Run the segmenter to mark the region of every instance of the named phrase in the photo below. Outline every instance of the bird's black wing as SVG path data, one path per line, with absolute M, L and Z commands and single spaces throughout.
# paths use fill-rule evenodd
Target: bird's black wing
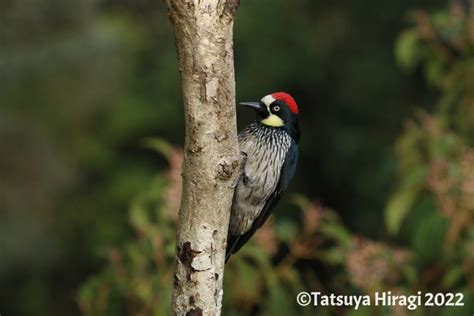
M 267 200 L 262 210 L 253 223 L 250 229 L 244 235 L 233 235 L 229 234 L 227 239 L 226 262 L 232 254 L 236 253 L 253 235 L 264 223 L 268 218 L 279 200 L 282 194 L 286 189 L 295 172 L 298 156 L 298 145 L 293 141 L 285 157 L 285 160 L 280 173 L 280 178 L 275 190 Z

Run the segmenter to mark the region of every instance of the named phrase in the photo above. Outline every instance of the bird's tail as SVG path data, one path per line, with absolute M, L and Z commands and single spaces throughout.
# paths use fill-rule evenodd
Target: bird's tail
M 227 240 L 227 246 L 226 251 L 225 262 L 226 264 L 230 257 L 230 256 L 238 250 L 238 247 L 236 250 L 237 245 L 239 245 L 239 241 L 241 237 L 241 235 L 233 235 L 229 234 Z

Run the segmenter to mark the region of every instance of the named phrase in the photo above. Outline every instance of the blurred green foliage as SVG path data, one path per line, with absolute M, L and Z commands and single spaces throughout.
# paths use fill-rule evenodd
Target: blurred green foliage
M 166 174 L 157 176 L 147 189 L 132 200 L 129 213 L 131 222 L 137 235 L 123 246 L 109 249 L 106 254 L 108 265 L 100 275 L 90 278 L 79 292 L 78 301 L 84 315 L 115 315 L 119 313 L 134 315 L 166 315 L 171 313 L 170 307 L 175 245 L 175 237 L 179 200 L 181 193 L 181 172 L 182 154 L 180 150 L 171 147 L 161 140 L 150 140 L 147 144 L 168 158 L 170 167 Z M 252 242 L 230 261 L 226 268 L 224 306 L 225 314 L 234 315 L 255 313 L 276 314 L 293 314 L 296 309 L 296 302 L 290 298 L 308 286 L 304 278 L 320 283 L 319 279 L 312 266 L 306 265 L 296 271 L 295 264 L 301 260 L 312 261 L 318 260 L 332 264 L 342 264 L 351 243 L 351 234 L 344 228 L 335 212 L 324 208 L 319 204 L 311 202 L 301 195 L 293 195 L 292 199 L 298 220 L 284 220 L 275 224 L 271 221 L 259 231 Z M 279 257 L 278 264 L 273 261 L 273 257 Z M 306 314 L 312 314 L 311 309 L 306 309 Z M 280 253 L 281 248 L 285 249 L 284 254 Z
M 300 165 L 290 191 L 283 199 L 271 220 L 228 264 L 225 277 L 224 314 L 282 315 L 313 314 L 315 309 L 298 307 L 294 298 L 300 290 L 342 294 L 364 294 L 379 290 L 410 294 L 420 291 L 465 293 L 465 308 L 417 309 L 416 315 L 463 315 L 474 309 L 474 4 L 469 1 L 455 1 L 446 9 L 444 1 L 338 1 L 334 2 L 265 0 L 241 2 L 235 27 L 236 72 L 238 100 L 254 100 L 271 91 L 286 90 L 293 94 L 301 107 L 302 136 Z M 0 212 L 0 313 L 7 315 L 169 315 L 176 217 L 180 194 L 180 169 L 183 126 L 179 79 L 172 31 L 162 3 L 148 0 L 49 0 L 7 0 L 0 2 Z M 357 311 L 345 307 L 316 309 L 322 315 L 412 315 L 406 309 L 371 307 Z M 252 120 L 252 113 L 238 111 L 240 127 Z

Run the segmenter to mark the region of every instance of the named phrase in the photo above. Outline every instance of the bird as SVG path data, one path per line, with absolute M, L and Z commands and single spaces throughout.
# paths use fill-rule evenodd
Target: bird
M 232 186 L 234 190 L 228 232 L 225 262 L 241 248 L 266 221 L 279 200 L 282 194 L 286 189 L 295 172 L 298 158 L 298 145 L 300 137 L 300 132 L 298 120 L 299 110 L 296 102 L 290 94 L 283 92 L 277 92 L 264 96 L 259 102 L 243 102 L 239 104 L 255 110 L 258 118 L 238 134 L 238 141 L 242 159 L 239 175 Z

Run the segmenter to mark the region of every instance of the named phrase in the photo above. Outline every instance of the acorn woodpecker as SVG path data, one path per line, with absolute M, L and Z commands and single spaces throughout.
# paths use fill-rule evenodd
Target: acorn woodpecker
M 294 175 L 298 157 L 298 144 L 300 136 L 298 121 L 299 110 L 295 101 L 288 93 L 278 92 L 263 97 L 260 102 L 244 102 L 239 104 L 255 109 L 258 118 L 238 134 L 239 146 L 243 156 L 240 174 L 234 185 L 235 188 L 231 212 L 227 242 L 226 261 L 243 246 L 256 231 L 264 224 Z

